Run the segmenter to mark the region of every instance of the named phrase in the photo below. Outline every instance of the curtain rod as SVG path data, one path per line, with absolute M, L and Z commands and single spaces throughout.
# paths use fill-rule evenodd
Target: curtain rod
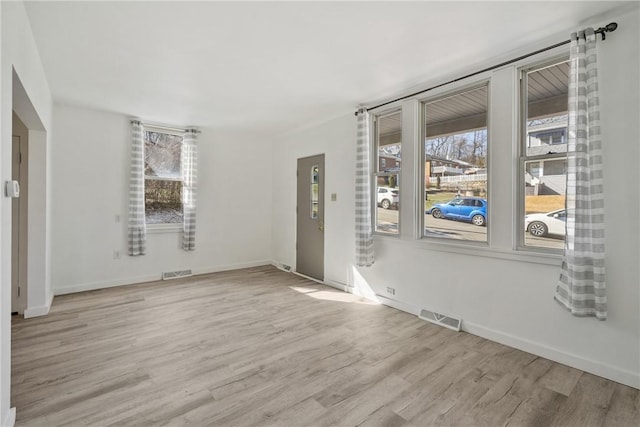
M 438 88 L 475 76 L 479 74 L 499 68 L 519 61 L 570 43 L 572 40 L 566 40 L 529 53 L 507 61 L 498 64 L 454 79 L 423 90 L 418 91 L 368 108 L 366 110 L 371 110 L 388 105 L 395 102 L 407 99 Z M 615 31 L 619 27 L 617 23 L 613 22 L 603 27 L 601 27 L 594 31 L 595 34 L 601 34 L 602 40 L 606 39 L 605 33 Z M 354 114 L 357 116 L 358 112 L 364 107 L 360 107 Z
M 180 134 L 192 132 L 193 133 L 202 133 L 199 129 L 191 126 L 182 128 L 183 127 L 174 127 L 166 125 L 152 123 L 150 122 L 146 122 L 142 120 L 134 118 L 131 118 L 130 121 L 132 123 L 142 124 L 144 126 L 152 129 L 157 130 L 176 133 Z

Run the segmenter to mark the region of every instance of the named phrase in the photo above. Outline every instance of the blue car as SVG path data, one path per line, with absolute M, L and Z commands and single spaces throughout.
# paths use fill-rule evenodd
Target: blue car
M 446 203 L 436 204 L 425 212 L 432 215 L 435 218 L 442 218 L 470 222 L 478 226 L 482 226 L 486 225 L 487 217 L 487 200 L 475 197 L 458 197 Z

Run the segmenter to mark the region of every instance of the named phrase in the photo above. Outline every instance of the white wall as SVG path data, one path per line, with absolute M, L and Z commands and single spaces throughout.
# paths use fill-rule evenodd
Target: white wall
M 296 219 L 296 177 L 297 159 L 318 154 L 325 154 L 325 281 L 347 284 L 347 277 L 355 248 L 353 211 L 354 189 L 350 183 L 354 182 L 355 174 L 352 166 L 355 160 L 355 150 L 350 150 L 356 137 L 353 117 L 342 117 L 318 127 L 310 128 L 305 131 L 292 133 L 282 137 L 273 150 L 273 163 L 278 165 L 273 171 L 273 218 L 273 236 L 272 255 L 275 262 L 295 267 Z M 336 201 L 330 201 L 331 193 L 336 193 Z
M 413 239 L 412 227 L 403 227 L 402 238 L 375 237 L 376 263 L 370 268 L 354 269 L 351 265 L 354 259 L 353 198 L 355 139 L 355 117 L 351 114 L 314 127 L 295 131 L 278 138 L 274 146 L 274 157 L 283 160 L 279 170 L 274 170 L 273 187 L 280 190 L 273 195 L 274 225 L 273 254 L 276 262 L 295 266 L 295 158 L 326 152 L 325 231 L 325 275 L 328 280 L 358 287 L 363 284 L 370 287 L 384 302 L 414 313 L 423 307 L 460 316 L 467 331 L 636 387 L 640 387 L 640 344 L 639 227 L 637 216 L 639 209 L 639 105 L 638 8 L 615 18 L 620 27 L 599 47 L 600 79 L 605 166 L 607 271 L 609 318 L 606 322 L 572 316 L 552 299 L 560 269 L 559 258 L 523 255 L 512 250 L 514 233 L 521 232 L 513 226 L 515 191 L 514 123 L 516 75 L 515 67 L 507 67 L 493 73 L 491 86 L 490 207 L 492 214 L 490 232 L 491 250 L 467 250 L 454 245 L 435 244 Z M 402 191 L 421 178 L 414 170 L 407 174 L 403 171 Z M 411 189 L 403 192 L 402 206 L 409 207 L 415 205 Z M 403 161 L 413 156 L 408 141 L 404 140 Z M 396 288 L 395 300 L 387 300 L 386 285 Z M 413 213 L 406 208 L 400 216 L 406 226 Z M 600 17 L 587 24 L 607 24 L 609 17 Z M 332 192 L 338 192 L 338 202 L 328 201 Z M 406 101 L 406 108 L 414 108 L 416 102 Z M 525 46 L 522 53 L 532 50 Z
M 51 96 L 23 4 L 19 2 L 1 2 L 1 19 L 0 106 L 0 159 L 0 182 L 11 179 L 11 141 L 14 70 L 21 82 L 25 93 L 20 95 L 16 109 L 22 120 L 30 129 L 38 129 L 38 133 L 30 134 L 30 139 L 39 140 L 35 155 L 40 157 L 41 174 L 48 174 L 47 153 L 50 137 L 51 109 L 52 102 Z M 10 384 L 11 362 L 10 348 L 11 300 L 11 199 L 0 197 L 0 232 L 2 244 L 0 248 L 0 422 L 3 426 L 12 422 L 14 413 L 10 409 Z M 39 224 L 41 233 L 37 247 L 41 255 L 37 269 L 33 271 L 33 277 L 38 278 L 38 282 L 29 283 L 27 309 L 34 308 L 36 304 L 43 304 L 44 309 L 51 293 L 47 260 L 49 251 L 46 226 L 47 209 L 46 198 L 46 179 L 40 181 L 40 187 L 36 186 L 30 197 L 39 195 L 43 202 L 38 206 L 43 224 Z
M 147 255 L 138 257 L 128 257 L 126 236 L 128 205 L 128 186 L 131 131 L 128 116 L 57 105 L 54 109 L 55 136 L 52 151 L 52 222 L 54 226 L 52 238 L 53 290 L 57 294 L 107 286 L 159 279 L 162 272 L 189 268 L 198 273 L 269 263 L 271 243 L 271 144 L 253 135 L 238 134 L 226 135 L 203 128 L 199 138 L 199 163 L 196 250 L 188 253 L 180 248 L 182 233 L 147 233 Z M 120 250 L 121 258 L 114 259 L 113 250 Z M 138 112 L 143 119 L 145 112 Z M 116 223 L 116 215 L 122 220 Z

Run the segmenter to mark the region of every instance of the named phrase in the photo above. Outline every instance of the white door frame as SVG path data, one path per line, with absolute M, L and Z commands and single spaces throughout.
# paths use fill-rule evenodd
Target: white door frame
M 320 154 L 297 159 L 296 202 L 296 272 L 300 274 L 319 281 L 324 281 L 324 228 L 325 220 L 324 197 L 325 167 L 325 154 Z M 317 196 L 313 196 L 313 188 L 317 188 Z

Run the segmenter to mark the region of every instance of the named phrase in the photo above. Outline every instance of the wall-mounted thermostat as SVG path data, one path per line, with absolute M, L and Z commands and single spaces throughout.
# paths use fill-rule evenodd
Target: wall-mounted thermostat
M 18 181 L 12 180 L 14 181 L 6 181 L 5 184 L 5 196 L 7 197 L 14 198 L 18 198 L 20 193 L 20 189 Z

